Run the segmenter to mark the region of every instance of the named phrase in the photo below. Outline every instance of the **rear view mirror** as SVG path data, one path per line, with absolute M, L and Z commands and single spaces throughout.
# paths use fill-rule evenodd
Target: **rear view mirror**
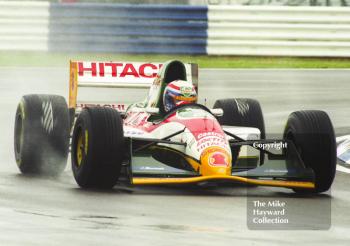
M 149 107 L 147 107 L 146 110 L 146 112 L 152 115 L 160 114 L 159 113 L 159 108 Z
M 216 109 L 210 109 L 210 112 L 215 116 L 220 116 L 218 117 L 223 116 L 224 112 L 223 113 L 223 109 L 219 108 L 214 108 Z

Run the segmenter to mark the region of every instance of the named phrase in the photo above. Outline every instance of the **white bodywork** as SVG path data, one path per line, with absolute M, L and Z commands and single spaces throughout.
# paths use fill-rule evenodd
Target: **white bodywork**
M 232 153 L 228 141 L 233 137 L 224 134 L 224 136 L 208 131 L 205 136 L 203 136 L 199 139 L 194 136 L 189 129 L 187 129 L 185 125 L 179 122 L 168 122 L 164 124 L 161 124 L 152 131 L 142 130 L 136 126 L 131 126 L 127 124 L 124 125 L 124 131 L 125 137 L 139 137 L 151 139 L 162 139 L 174 133 L 184 130 L 184 132 L 171 138 L 172 141 L 186 143 L 186 146 L 169 144 L 158 144 L 160 145 L 169 147 L 177 150 L 187 155 L 199 160 L 202 153 L 206 146 L 215 146 L 223 148 L 229 153 Z M 222 126 L 223 130 L 238 136 L 239 137 L 246 140 L 256 140 L 260 139 L 260 130 L 256 128 L 248 127 Z M 239 154 L 239 158 L 250 157 L 259 157 L 259 151 L 247 146 L 242 146 Z M 199 108 L 201 114 L 192 119 L 211 118 L 212 120 L 216 120 L 214 116 L 207 112 Z M 146 122 L 145 126 L 153 124 L 150 122 Z M 144 112 L 144 116 L 148 115 Z

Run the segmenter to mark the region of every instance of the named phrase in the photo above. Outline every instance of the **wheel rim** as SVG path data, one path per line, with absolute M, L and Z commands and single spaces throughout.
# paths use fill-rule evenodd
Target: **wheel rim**
M 23 127 L 23 120 L 21 114 L 17 114 L 16 118 L 15 131 L 15 149 L 16 153 L 20 153 L 21 149 L 21 143 Z
M 82 130 L 80 129 L 78 133 L 76 149 L 76 161 L 77 159 L 76 165 L 79 167 L 81 164 L 83 159 L 84 145 Z

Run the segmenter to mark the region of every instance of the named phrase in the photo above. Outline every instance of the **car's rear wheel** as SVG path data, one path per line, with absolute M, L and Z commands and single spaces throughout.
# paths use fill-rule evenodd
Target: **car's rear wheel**
M 25 174 L 39 174 L 55 176 L 61 173 L 66 166 L 69 147 L 69 119 L 68 108 L 65 100 L 62 96 L 52 95 L 39 95 L 33 94 L 23 96 L 17 108 L 15 119 L 14 140 L 14 151 L 17 164 L 21 172 Z
M 72 164 L 72 169 L 75 179 L 79 186 L 86 188 L 98 188 L 105 189 L 112 188 L 116 183 L 119 177 L 121 169 L 124 153 L 124 147 L 123 124 L 119 112 L 113 109 L 105 107 L 92 107 L 83 109 L 76 121 L 73 132 L 71 156 Z
M 223 116 L 217 118 L 219 122 L 222 125 L 237 126 L 254 127 L 259 129 L 261 133 L 261 138 L 264 139 L 265 137 L 265 127 L 264 120 L 260 104 L 257 100 L 245 98 L 231 98 L 227 99 L 220 99 L 215 102 L 213 108 L 222 108 L 224 113 Z
M 318 193 L 326 191 L 331 187 L 335 176 L 336 168 L 336 144 L 333 126 L 329 117 L 326 112 L 315 110 L 308 110 L 306 111 L 301 111 L 293 112 L 289 117 L 284 132 L 284 138 L 290 140 L 294 143 L 305 166 L 310 168 L 314 171 L 315 177 L 315 189 L 309 190 L 293 189 L 297 192 L 307 192 Z
M 260 138 L 265 139 L 266 137 L 264 120 L 260 104 L 257 100 L 246 98 L 230 98 L 228 99 L 220 99 L 215 102 L 213 108 L 221 108 L 223 111 L 223 115 L 217 118 L 221 125 L 236 126 L 252 127 L 260 129 Z M 260 164 L 263 164 L 264 160 L 264 154 L 262 151 L 260 154 Z

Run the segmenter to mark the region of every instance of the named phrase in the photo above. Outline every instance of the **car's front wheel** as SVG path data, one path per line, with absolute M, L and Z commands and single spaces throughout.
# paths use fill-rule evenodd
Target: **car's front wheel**
M 305 166 L 310 168 L 314 171 L 315 179 L 315 188 L 308 191 L 314 193 L 318 193 L 326 191 L 331 187 L 335 176 L 336 168 L 336 144 L 334 130 L 330 118 L 324 111 L 312 110 L 305 111 L 301 111 L 293 112 L 289 117 L 284 132 L 284 138 L 293 142 Z M 307 190 L 303 190 L 295 189 L 296 192 L 307 192 Z
M 83 109 L 77 119 L 73 130 L 71 156 L 73 174 L 78 185 L 84 188 L 100 188 L 105 189 L 112 188 L 116 183 L 119 177 L 121 169 L 124 153 L 124 147 L 123 124 L 119 112 L 113 109 L 105 107 L 92 107 Z

